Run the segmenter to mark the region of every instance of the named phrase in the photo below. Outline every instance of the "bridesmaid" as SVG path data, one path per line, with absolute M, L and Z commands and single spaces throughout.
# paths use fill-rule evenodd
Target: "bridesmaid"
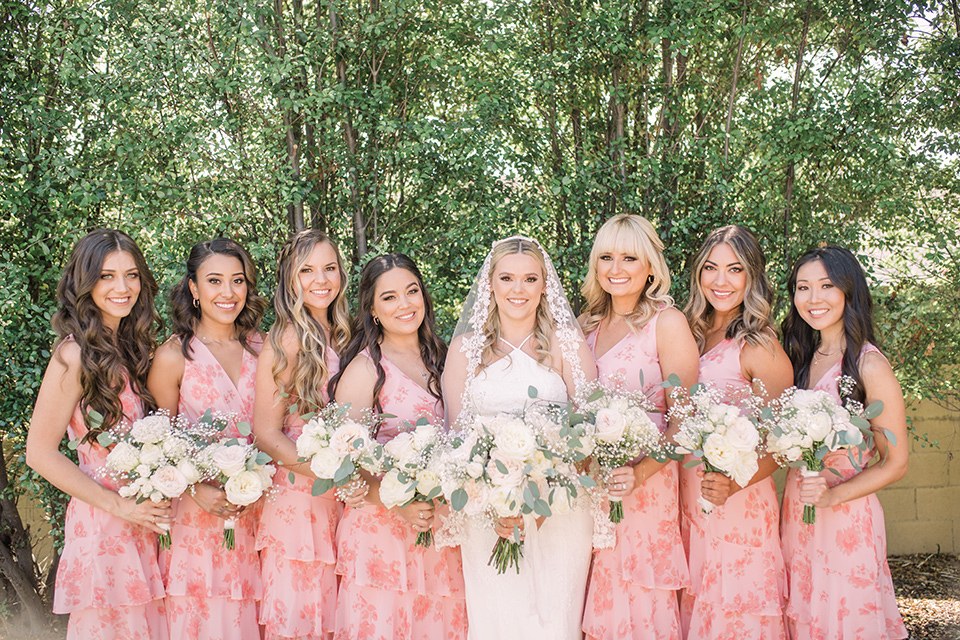
M 794 366 L 796 386 L 827 391 L 841 403 L 837 377 L 846 375 L 856 383 L 851 398 L 866 405 L 878 400 L 884 403 L 883 413 L 871 422 L 876 448 L 860 460 L 863 467 L 876 456 L 879 460 L 859 473 L 842 450 L 826 456 L 826 468 L 817 477 L 804 479 L 797 469 L 788 470 L 781 517 L 782 544 L 788 582 L 787 624 L 789 637 L 796 640 L 823 638 L 850 640 L 856 638 L 895 639 L 908 637 L 899 613 L 888 565 L 883 511 L 875 492 L 903 478 L 908 469 L 908 445 L 903 394 L 889 363 L 877 348 L 872 313 L 872 300 L 862 268 L 852 252 L 834 245 L 812 250 L 798 260 L 787 283 L 793 304 L 782 326 L 784 346 Z M 801 522 L 804 503 L 817 506 L 817 522 L 811 526 Z M 892 433 L 896 440 L 886 438 L 884 429 Z
M 779 503 L 771 474 L 778 466 L 769 454 L 760 459 L 760 468 L 746 487 L 740 487 L 724 474 L 704 473 L 701 468 L 680 468 L 681 529 L 690 569 L 690 585 L 681 595 L 681 615 L 684 637 L 700 640 L 736 638 L 740 640 L 773 640 L 785 638 L 782 610 L 784 591 L 784 568 L 779 542 Z M 684 310 L 700 351 L 699 382 L 712 383 L 728 403 L 740 404 L 754 391 L 769 399 L 778 397 L 793 381 L 792 367 L 769 323 L 774 293 L 766 274 L 766 260 L 754 235 L 742 226 L 727 226 L 712 231 L 694 258 L 689 300 Z M 697 500 L 700 496 L 720 507 L 705 515 Z
M 377 479 L 370 477 L 370 492 L 350 499 L 338 533 L 338 573 L 341 578 L 336 617 L 336 639 L 392 638 L 430 640 L 440 638 L 452 640 L 466 638 L 467 625 L 460 549 L 416 546 L 415 537 L 435 524 L 435 506 L 421 501 L 386 511 L 379 499 Z M 424 416 L 439 427 L 444 419 L 440 382 L 447 347 L 435 333 L 433 305 L 416 264 L 404 254 L 392 253 L 375 258 L 363 268 L 359 286 L 359 306 L 354 324 L 354 336 L 345 353 L 341 372 L 330 385 L 338 403 L 350 405 L 349 414 L 356 419 L 368 410 L 397 417 L 383 417 L 376 438 L 384 444 L 397 435 L 400 425 Z
M 609 219 L 599 230 L 592 249 L 586 280 L 582 288 L 588 307 L 580 322 L 596 359 L 602 384 L 644 391 L 655 403 L 659 413 L 649 414 L 669 439 L 676 427 L 665 424 L 662 416 L 670 402 L 659 383 L 675 372 L 687 388 L 697 381 L 697 347 L 685 319 L 668 294 L 671 278 L 662 253 L 664 247 L 652 225 L 642 216 L 622 214 Z M 623 498 L 624 519 L 616 526 L 616 546 L 594 551 L 583 629 L 589 638 L 679 639 L 680 625 L 676 591 L 688 585 L 688 572 L 678 526 L 678 464 L 673 460 L 664 465 L 647 456 L 631 465 L 615 469 L 607 486 L 610 495 Z
M 220 238 L 199 243 L 191 249 L 184 278 L 170 291 L 174 335 L 157 350 L 147 383 L 159 407 L 195 423 L 208 409 L 234 417 L 222 435 L 248 441 L 237 429 L 236 422 L 252 420 L 257 358 L 263 343 L 259 328 L 266 302 L 256 294 L 256 270 L 248 253 L 234 240 Z M 256 606 L 261 597 L 260 564 L 255 546 L 256 518 L 250 511 L 230 505 L 221 486 L 199 482 L 191 488 L 191 495 L 174 501 L 174 521 L 171 532 L 172 548 L 160 554 L 166 592 L 166 611 L 171 638 L 241 640 L 260 638 Z M 235 547 L 232 551 L 222 546 L 224 522 L 226 518 L 235 518 Z
M 165 640 L 168 636 L 163 604 L 164 591 L 157 559 L 157 534 L 172 518 L 169 502 L 156 503 L 118 496 L 116 482 L 98 476 L 108 452 L 96 442 L 99 433 L 126 428 L 155 405 L 146 385 L 150 356 L 155 344 L 155 325 L 158 319 L 153 304 L 158 287 L 139 248 L 125 233 L 99 228 L 78 241 L 64 270 L 57 289 L 59 307 L 51 322 L 59 337 L 43 379 L 27 435 L 26 464 L 71 497 L 67 510 L 64 545 L 57 574 L 53 612 L 70 614 L 67 637 L 71 639 Z M 59 451 L 65 432 L 82 443 L 78 446 L 79 467 Z M 103 417 L 102 423 L 91 416 L 94 410 Z
M 278 260 L 277 287 L 274 303 L 277 318 L 260 355 L 257 373 L 253 426 L 259 447 L 273 457 L 278 466 L 273 488 L 264 505 L 255 547 L 261 551 L 263 590 L 260 617 L 267 640 L 282 638 L 329 638 L 333 632 L 337 589 L 335 535 L 343 508 L 331 491 L 318 497 L 310 493 L 314 477 L 306 463 L 299 463 L 295 443 L 305 421 L 300 417 L 327 404 L 327 382 L 339 367 L 338 350 L 342 350 L 350 338 L 349 311 L 343 291 L 347 278 L 340 253 L 330 238 L 317 230 L 304 230 L 295 235 L 282 249 Z

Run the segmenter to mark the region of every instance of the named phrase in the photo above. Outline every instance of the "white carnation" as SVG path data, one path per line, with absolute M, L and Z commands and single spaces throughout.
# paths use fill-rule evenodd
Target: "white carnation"
M 139 458 L 137 448 L 128 443 L 122 441 L 117 443 L 106 457 L 106 464 L 113 470 L 126 473 L 134 470 L 139 465 Z
M 130 435 L 136 441 L 142 443 L 157 443 L 164 439 L 171 430 L 171 426 L 170 419 L 164 415 L 157 414 L 144 417 L 134 422 L 131 428 Z
M 304 431 L 297 439 L 296 446 L 298 457 L 305 459 L 311 458 L 325 446 L 325 442 L 311 433 Z
M 169 460 L 178 460 L 185 456 L 188 450 L 188 443 L 179 436 L 171 436 L 162 441 L 161 446 L 163 452 Z
M 755 450 L 759 443 L 759 434 L 756 428 L 750 420 L 739 416 L 728 428 L 725 435 L 730 445 L 735 449 L 742 452 L 751 451 Z
M 151 468 L 154 467 L 164 458 L 162 449 L 157 444 L 145 444 L 140 448 L 139 459 L 141 464 L 150 466 Z
M 431 444 L 435 443 L 438 435 L 437 428 L 433 425 L 428 423 L 417 426 L 413 433 L 414 439 L 414 443 L 417 449 L 422 450 Z
M 724 436 L 715 433 L 709 435 L 704 442 L 703 447 L 704 458 L 713 466 L 724 471 L 729 471 L 736 461 L 739 453 L 730 444 Z
M 397 461 L 398 465 L 402 467 L 416 463 L 419 453 L 415 445 L 414 434 L 407 432 L 397 434 L 397 435 L 384 445 L 384 452 Z

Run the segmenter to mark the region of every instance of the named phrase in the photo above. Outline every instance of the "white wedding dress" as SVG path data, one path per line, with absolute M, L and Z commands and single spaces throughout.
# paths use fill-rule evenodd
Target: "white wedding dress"
M 503 575 L 487 564 L 498 536 L 491 527 L 467 525 L 465 540 L 461 545 L 469 626 L 468 640 L 578 640 L 582 639 L 581 624 L 592 549 L 592 517 L 586 492 L 582 491 L 573 509 L 568 514 L 548 516 L 538 531 L 533 515 L 525 516 L 525 539 L 519 574 L 511 567 Z M 478 373 L 471 389 L 471 403 L 477 415 L 492 416 L 502 412 L 519 412 L 533 402 L 546 400 L 566 404 L 568 391 L 561 376 L 539 363 L 517 347 L 510 355 L 495 362 Z M 532 400 L 527 392 L 531 385 L 538 390 L 537 400 Z

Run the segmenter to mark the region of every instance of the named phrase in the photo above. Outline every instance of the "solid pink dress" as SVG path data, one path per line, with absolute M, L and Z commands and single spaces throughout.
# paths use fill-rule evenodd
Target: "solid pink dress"
M 260 639 L 260 630 L 257 618 L 257 604 L 262 594 L 259 557 L 255 547 L 257 517 L 256 510 L 237 520 L 235 526 L 235 547 L 232 551 L 223 546 L 224 520 L 206 513 L 188 494 L 173 501 L 174 519 L 171 529 L 172 548 L 161 552 L 160 559 L 166 592 L 166 612 L 172 638 L 239 640 Z M 194 424 L 208 408 L 216 413 L 229 414 L 236 417 L 222 433 L 224 437 L 235 437 L 242 441 L 250 441 L 237 431 L 236 423 L 252 419 L 257 356 L 244 349 L 238 385 L 234 384 L 217 359 L 201 341 L 194 337 L 191 341 L 192 359 L 186 359 L 180 389 L 178 415 Z M 259 353 L 263 339 L 257 335 L 250 338 L 251 347 Z
M 263 506 L 256 546 L 261 552 L 263 592 L 259 622 L 264 626 L 265 640 L 297 638 L 302 639 L 330 638 L 333 632 L 336 607 L 337 589 L 335 537 L 342 512 L 342 503 L 337 500 L 333 490 L 319 496 L 311 495 L 313 478 L 295 473 L 291 483 L 289 470 L 280 467 L 275 474 L 273 488 Z M 304 423 L 299 413 L 286 415 L 284 433 L 295 442 L 301 433 Z M 339 358 L 331 348 L 326 349 L 325 358 L 330 378 L 339 370 Z M 323 401 L 329 400 L 325 387 L 322 392 Z
M 158 539 L 156 534 L 142 527 L 125 521 L 72 497 L 67 507 L 64 544 L 57 573 L 53 612 L 70 615 L 67 638 L 73 640 L 165 640 L 169 637 L 164 611 L 164 588 L 157 557 Z M 79 468 L 103 486 L 116 491 L 118 483 L 97 474 L 104 466 L 108 451 L 94 441 L 78 445 Z M 128 385 L 120 395 L 126 421 L 122 428 L 128 428 L 130 422 L 143 417 L 141 402 Z M 88 432 L 78 404 L 68 425 L 67 432 L 72 440 L 81 438 Z
M 882 640 L 906 638 L 907 632 L 900 616 L 888 565 L 883 510 L 874 493 L 831 508 L 816 508 L 816 524 L 809 525 L 802 522 L 803 503 L 798 500 L 801 474 L 797 469 L 790 469 L 787 475 L 781 517 L 782 544 L 788 583 L 788 600 L 786 612 L 789 637 L 795 640 L 851 640 L 863 638 Z M 844 449 L 830 454 L 825 459 L 826 469 L 820 473 L 831 487 L 858 474 Z M 841 374 L 841 363 L 837 362 L 812 388 L 827 391 L 840 402 L 837 380 Z M 869 352 L 881 353 L 874 345 L 866 344 L 861 351 L 860 357 Z M 874 456 L 872 452 L 859 461 L 864 465 Z M 829 470 L 834 468 L 841 476 L 835 474 Z
M 701 492 L 701 481 L 696 468 L 680 468 L 681 530 L 690 568 L 690 586 L 681 594 L 681 615 L 684 637 L 699 640 L 782 640 L 785 636 L 782 612 L 785 587 L 784 569 L 779 540 L 779 504 L 773 479 L 769 477 L 730 496 L 724 505 L 714 508 L 710 514 L 705 514 L 698 502 Z M 743 376 L 740 361 L 742 344 L 732 339 L 726 339 L 700 357 L 699 382 L 711 383 L 723 394 L 725 403 L 739 404 L 750 395 L 751 385 Z
M 676 640 L 680 637 L 677 591 L 687 586 L 689 579 L 687 565 L 679 533 L 678 463 L 671 461 L 623 500 L 624 519 L 616 526 L 616 543 L 614 549 L 601 549 L 594 552 L 582 629 L 588 637 L 597 639 Z M 666 407 L 656 336 L 657 313 L 637 333 L 629 332 L 617 345 L 596 359 L 602 384 L 646 392 L 661 413 L 648 414 L 661 429 L 665 430 L 664 414 Z M 595 354 L 598 329 L 587 336 L 587 343 Z
M 337 572 L 341 577 L 337 606 L 336 639 L 365 640 L 461 640 L 466 637 L 467 623 L 462 566 L 459 548 L 438 548 L 435 544 L 426 549 L 415 544 L 417 533 L 400 515 L 368 503 L 359 509 L 347 508 L 338 531 L 338 557 Z M 425 416 L 435 425 L 442 425 L 443 405 L 409 378 L 384 356 L 380 361 L 387 376 L 379 398 L 384 412 L 398 417 L 384 419 L 377 435 L 378 442 L 386 443 L 396 435 L 401 424 Z

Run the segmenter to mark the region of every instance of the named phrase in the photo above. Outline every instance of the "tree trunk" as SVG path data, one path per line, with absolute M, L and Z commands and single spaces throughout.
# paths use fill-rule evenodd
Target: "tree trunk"
M 784 264 L 788 269 L 791 263 L 790 244 L 790 227 L 792 211 L 792 197 L 795 181 L 795 162 L 792 158 L 788 164 L 786 171 L 785 188 L 785 206 L 783 218 Z M 812 0 L 808 0 L 796 61 L 791 103 L 791 119 L 795 117 L 799 96 L 803 59 L 805 52 L 812 8 Z
M 734 62 L 732 83 L 728 103 L 728 108 L 725 127 L 725 136 L 723 156 L 725 160 L 729 158 L 729 140 L 736 95 L 739 74 L 742 57 L 742 53 L 749 5 L 748 0 L 744 0 L 743 5 L 741 23 L 741 30 L 736 57 Z
M 14 501 L 6 495 L 9 482 L 2 448 L 0 448 L 0 571 L 9 582 L 16 593 L 21 605 L 21 613 L 32 628 L 37 629 L 43 624 L 45 610 L 39 591 L 28 530 L 24 526 Z

